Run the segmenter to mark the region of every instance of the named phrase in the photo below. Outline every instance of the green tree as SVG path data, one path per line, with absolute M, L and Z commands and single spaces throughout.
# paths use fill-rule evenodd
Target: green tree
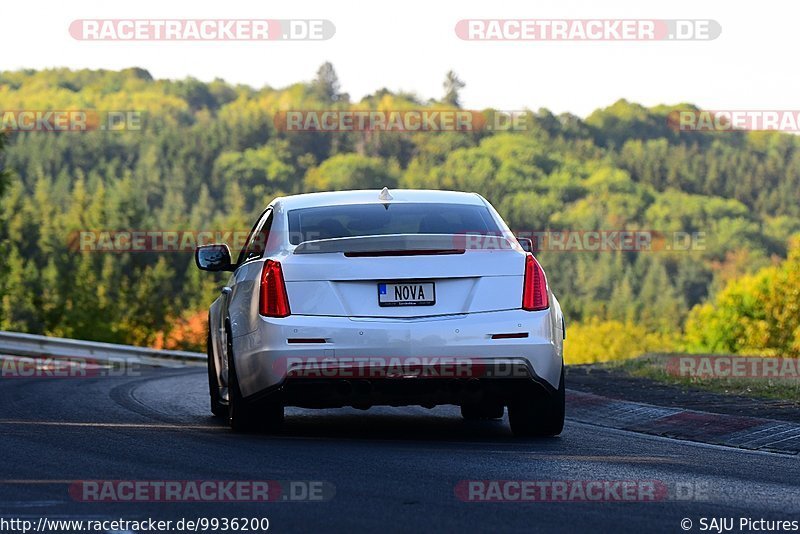
M 307 174 L 305 180 L 305 188 L 310 191 L 333 191 L 353 189 L 380 189 L 384 187 L 394 188 L 397 184 L 399 177 L 399 170 L 396 165 L 378 158 L 361 156 L 357 154 L 340 154 L 330 158 L 317 167 L 310 170 Z
M 4 255 L 4 275 L 0 289 L 0 329 L 5 330 L 27 331 L 41 329 L 42 323 L 36 300 L 40 293 L 38 289 L 38 274 L 32 261 L 24 261 L 16 250 L 12 249 L 9 254 Z
M 443 85 L 444 91 L 443 102 L 454 107 L 461 107 L 460 92 L 466 85 L 452 69 L 446 75 Z
M 253 198 L 264 204 L 268 201 L 266 197 L 296 192 L 295 169 L 289 162 L 290 155 L 284 143 L 277 146 L 271 145 L 246 150 L 242 152 L 222 152 L 215 162 L 212 174 L 212 185 L 216 188 L 223 189 L 235 180 L 241 187 L 251 192 Z
M 5 132 L 0 132 L 0 196 L 2 196 L 5 190 L 10 179 L 10 174 L 5 167 L 3 153 L 5 148 L 6 140 L 6 136 Z
M 348 98 L 346 94 L 340 92 L 340 85 L 337 74 L 331 62 L 325 62 L 319 68 L 315 78 L 312 82 L 310 88 L 310 92 L 313 97 L 324 104 L 331 104 L 344 101 L 345 103 Z
M 6 136 L 5 132 L 0 131 L 0 200 L 8 187 L 10 179 L 10 173 L 5 169 L 3 152 L 5 147 L 6 140 Z M 10 262 L 0 262 L 0 301 L 4 309 L 7 299 L 7 292 L 9 272 L 11 268 Z M 8 234 L 6 227 L 6 223 L 2 209 L 0 209 L 0 257 L 7 258 L 10 252 L 10 246 L 6 238 Z M 0 328 L 2 328 L 5 320 L 0 316 Z

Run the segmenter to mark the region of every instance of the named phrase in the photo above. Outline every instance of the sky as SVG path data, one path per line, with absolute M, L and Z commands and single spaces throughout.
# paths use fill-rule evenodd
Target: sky
M 452 68 L 467 85 L 461 92 L 463 107 L 470 109 L 494 108 L 510 110 L 547 108 L 556 113 L 569 112 L 584 116 L 621 98 L 648 105 L 689 102 L 711 110 L 799 110 L 800 72 L 796 63 L 799 4 L 791 1 L 765 0 L 758 2 L 704 0 L 614 1 L 542 1 L 406 0 L 399 2 L 332 1 L 166 0 L 109 1 L 91 0 L 5 2 L 0 8 L 4 23 L 0 36 L 0 70 L 55 67 L 120 69 L 135 66 L 145 68 L 156 78 L 196 77 L 207 82 L 220 77 L 231 83 L 278 87 L 311 79 L 322 62 L 332 61 L 343 89 L 356 100 L 382 87 L 413 92 L 424 99 L 442 97 L 444 74 Z M 154 42 L 80 41 L 69 34 L 70 23 L 77 19 L 178 19 L 232 18 L 243 19 L 328 19 L 336 26 L 335 36 L 327 41 L 197 42 Z M 721 35 L 714 40 L 577 42 L 573 41 L 506 42 L 467 41 L 458 38 L 454 28 L 460 19 L 713 19 L 721 25 Z

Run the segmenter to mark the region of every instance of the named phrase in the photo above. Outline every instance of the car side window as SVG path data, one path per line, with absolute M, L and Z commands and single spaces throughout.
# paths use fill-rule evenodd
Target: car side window
M 272 216 L 273 212 L 270 207 L 264 213 L 252 231 L 245 246 L 242 251 L 239 257 L 238 264 L 262 257 L 265 250 L 272 222 Z

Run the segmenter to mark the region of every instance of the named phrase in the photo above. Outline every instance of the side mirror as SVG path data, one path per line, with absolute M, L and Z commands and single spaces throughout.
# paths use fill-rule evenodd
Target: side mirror
M 225 244 L 211 244 L 197 247 L 195 251 L 195 259 L 197 267 L 202 270 L 215 272 L 222 271 L 233 271 L 235 267 L 232 263 L 229 247 Z
M 520 245 L 525 252 L 532 253 L 533 251 L 533 244 L 531 239 L 529 238 L 519 238 L 517 239 Z

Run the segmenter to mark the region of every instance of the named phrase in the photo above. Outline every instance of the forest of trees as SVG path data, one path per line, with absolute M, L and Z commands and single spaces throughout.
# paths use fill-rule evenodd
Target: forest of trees
M 54 69 L 0 72 L 0 110 L 61 109 L 135 110 L 143 113 L 141 130 L 9 134 L 3 164 L 12 172 L 0 199 L 0 329 L 123 343 L 201 349 L 206 310 L 224 278 L 196 270 L 191 252 L 116 253 L 82 252 L 70 246 L 70 237 L 83 230 L 247 230 L 258 213 L 274 196 L 308 191 L 384 187 L 441 188 L 477 191 L 492 202 L 515 230 L 647 230 L 704 234 L 703 248 L 652 252 L 542 252 L 539 256 L 564 307 L 568 322 L 568 361 L 584 361 L 687 346 L 700 350 L 736 350 L 742 346 L 699 333 L 717 304 L 739 291 L 728 288 L 735 279 L 778 266 L 788 255 L 790 237 L 800 231 L 800 137 L 772 132 L 678 132 L 668 126 L 669 111 L 692 108 L 689 104 L 648 108 L 621 100 L 586 117 L 530 110 L 524 131 L 297 133 L 276 129 L 273 119 L 279 110 L 342 109 L 391 110 L 458 107 L 463 80 L 448 72 L 441 101 L 381 89 L 357 102 L 342 92 L 332 66 L 326 63 L 312 81 L 283 88 L 236 86 L 223 81 L 157 80 L 140 67 L 119 71 Z M 731 316 L 717 315 L 716 323 L 724 323 Z

